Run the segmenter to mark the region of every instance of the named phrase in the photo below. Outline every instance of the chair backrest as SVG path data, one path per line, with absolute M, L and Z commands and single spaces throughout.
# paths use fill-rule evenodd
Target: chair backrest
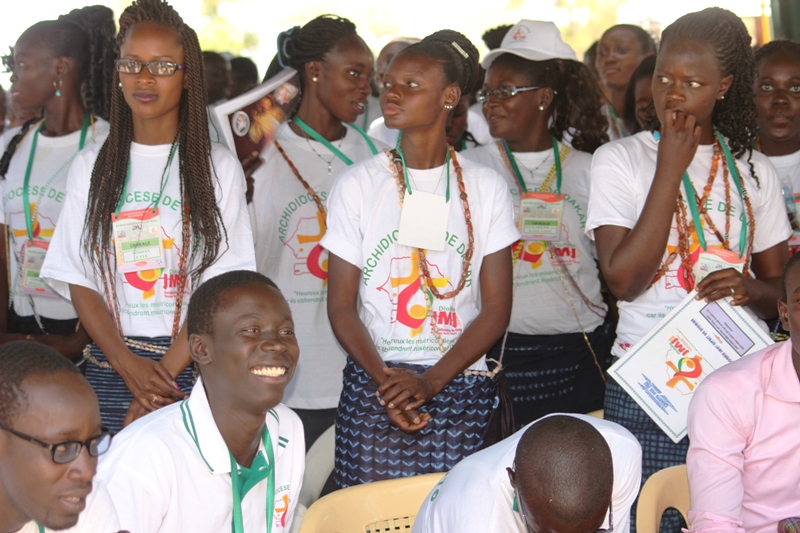
M 589 416 L 591 416 L 599 419 L 603 419 L 604 417 L 604 409 L 600 409 L 598 410 L 587 413 L 585 413 Z
M 688 512 L 690 505 L 690 497 L 687 471 L 685 464 L 666 468 L 656 472 L 648 478 L 641 490 L 638 501 L 636 519 L 636 533 L 658 533 L 662 514 L 667 508 L 673 508 L 679 511 L 688 525 Z
M 300 528 L 300 533 L 369 533 L 405 531 L 411 531 L 417 514 L 425 498 L 444 475 L 444 473 L 429 474 L 376 482 L 351 487 L 334 492 L 320 499 L 311 506 L 303 518 Z
M 330 475 L 334 469 L 335 441 L 335 425 L 333 425 L 316 440 L 306 454 L 305 471 L 298 502 L 307 508 L 317 501 Z

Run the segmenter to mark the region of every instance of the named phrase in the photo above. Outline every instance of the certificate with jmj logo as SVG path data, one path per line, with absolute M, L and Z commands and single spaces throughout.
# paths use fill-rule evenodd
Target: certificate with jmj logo
M 687 420 L 689 404 L 696 387 L 713 371 L 744 356 L 767 347 L 773 343 L 768 334 L 743 307 L 730 305 L 730 297 L 713 302 L 694 299 L 697 292 L 693 291 L 610 368 L 609 373 L 675 443 L 679 442 L 687 433 Z

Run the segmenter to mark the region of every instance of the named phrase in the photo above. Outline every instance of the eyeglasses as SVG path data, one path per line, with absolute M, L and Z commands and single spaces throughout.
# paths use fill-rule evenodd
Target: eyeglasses
M 131 59 L 117 59 L 115 62 L 115 67 L 120 74 L 137 74 L 141 72 L 143 66 L 146 66 L 151 75 L 156 76 L 170 76 L 174 75 L 176 71 L 185 69 L 185 64 L 179 64 L 167 61 L 159 61 L 143 62 Z
M 537 90 L 543 87 L 539 86 L 517 87 L 514 86 L 502 86 L 495 89 L 481 89 L 476 92 L 476 98 L 479 103 L 484 103 L 493 95 L 497 98 L 502 100 L 510 98 L 522 92 Z
M 4 430 L 22 439 L 38 445 L 49 450 L 54 463 L 59 464 L 65 464 L 73 461 L 79 456 L 81 449 L 85 446 L 88 452 L 91 457 L 97 457 L 107 452 L 110 447 L 113 434 L 108 430 L 102 427 L 100 435 L 91 438 L 85 441 L 67 441 L 51 444 L 44 442 L 33 437 L 16 431 L 10 428 L 0 425 L 0 429 Z

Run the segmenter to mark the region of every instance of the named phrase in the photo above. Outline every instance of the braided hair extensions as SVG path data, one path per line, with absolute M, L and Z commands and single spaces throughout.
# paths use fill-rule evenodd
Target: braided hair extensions
M 758 182 L 758 178 L 751 160 L 754 143 L 758 133 L 758 129 L 756 121 L 757 115 L 753 85 L 755 73 L 755 64 L 752 49 L 750 48 L 751 38 L 744 24 L 739 17 L 730 11 L 716 6 L 697 12 L 688 14 L 681 17 L 663 31 L 661 41 L 661 46 L 673 40 L 687 40 L 708 44 L 712 49 L 718 61 L 722 76 L 733 75 L 733 81 L 723 100 L 716 101 L 712 116 L 712 122 L 728 140 L 729 147 L 734 157 L 739 158 L 749 151 L 748 162 L 754 179 Z
M 121 14 L 117 46 L 122 45 L 128 31 L 136 24 L 145 22 L 158 24 L 177 31 L 184 50 L 186 70 L 186 85 L 180 101 L 177 140 L 179 144 L 179 173 L 181 194 L 184 207 L 184 217 L 189 217 L 189 242 L 184 242 L 184 248 L 189 254 L 188 258 L 192 277 L 197 280 L 202 272 L 216 261 L 223 243 L 227 244 L 227 235 L 217 203 L 214 183 L 216 178 L 211 162 L 211 146 L 209 137 L 203 64 L 200 46 L 195 31 L 187 25 L 170 5 L 160 0 L 137 0 Z M 120 201 L 129 160 L 133 129 L 132 114 L 121 91 L 113 90 L 111 99 L 110 130 L 107 141 L 100 150 L 92 173 L 83 238 L 84 250 L 92 257 L 95 268 L 103 278 L 114 272 L 114 265 L 109 261 L 112 238 L 111 216 Z M 119 73 L 114 69 L 112 87 L 119 84 Z

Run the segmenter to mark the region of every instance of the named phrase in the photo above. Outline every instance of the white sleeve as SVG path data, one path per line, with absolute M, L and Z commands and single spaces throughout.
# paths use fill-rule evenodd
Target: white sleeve
M 792 231 L 789 223 L 781 187 L 777 173 L 773 166 L 766 157 L 754 152 L 753 157 L 753 163 L 758 176 L 759 186 L 753 190 L 755 184 L 751 184 L 748 192 L 751 199 L 756 226 L 756 231 L 753 242 L 753 253 L 758 253 L 768 249 L 786 240 L 791 237 Z M 745 166 L 749 175 L 749 166 L 746 162 L 738 161 L 737 166 L 741 172 Z
M 87 160 L 93 161 L 94 157 L 87 157 L 87 151 L 83 151 L 73 162 L 68 173 L 65 201 L 49 246 L 45 261 L 40 275 L 52 289 L 66 299 L 71 300 L 69 288 L 70 284 L 82 286 L 101 293 L 94 275 L 94 261 L 86 252 L 83 245 L 83 235 L 88 204 L 89 186 L 93 164 L 87 164 Z
M 629 156 L 619 143 L 610 143 L 599 148 L 593 157 L 590 175 L 590 193 L 587 210 L 586 233 L 594 240 L 593 230 L 598 227 L 610 225 L 628 228 L 633 228 L 638 218 L 635 198 L 632 193 L 634 186 L 635 172 Z
M 359 174 L 351 171 L 352 167 L 336 178 L 327 201 L 327 220 L 328 228 L 320 244 L 331 252 L 359 269 L 363 268 L 362 251 L 363 236 L 360 228 L 363 209 L 362 189 L 359 183 Z M 362 179 L 369 179 L 369 176 L 362 176 Z M 356 168 L 363 168 L 362 164 Z
M 613 455 L 614 471 L 614 489 L 612 497 L 613 526 L 616 533 L 629 533 L 631 509 L 639 493 L 641 485 L 642 457 L 642 450 L 638 441 L 631 434 L 631 438 L 622 442 L 615 442 L 614 451 L 618 452 Z
M 215 145 L 213 154 L 217 185 L 217 201 L 227 235 L 227 247 L 225 241 L 221 243 L 217 261 L 202 274 L 202 282 L 224 273 L 235 270 L 256 270 L 254 246 L 249 213 L 246 201 L 246 184 L 243 171 L 240 163 L 230 151 L 220 145 Z
M 511 245 L 520 239 L 520 234 L 515 220 L 512 199 L 508 187 L 502 177 L 496 171 L 490 170 L 496 177 L 495 182 L 494 199 L 489 232 L 488 231 L 489 239 L 486 246 L 485 255 L 491 254 Z M 476 198 L 472 201 L 480 201 L 480 199 Z

